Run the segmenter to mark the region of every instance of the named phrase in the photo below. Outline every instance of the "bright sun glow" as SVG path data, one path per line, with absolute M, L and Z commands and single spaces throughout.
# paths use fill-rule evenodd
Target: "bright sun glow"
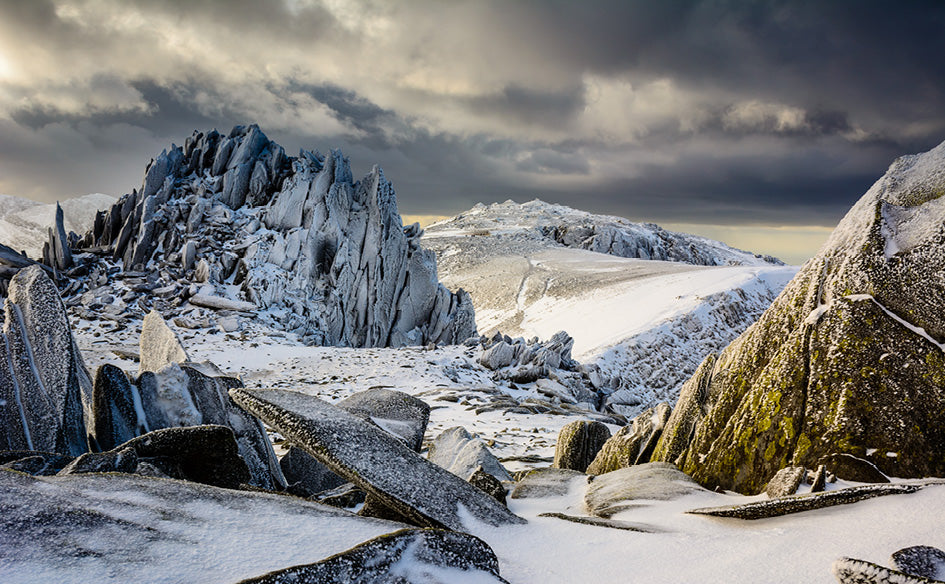
M 1 52 L 0 55 L 0 80 L 11 78 L 13 71 L 9 61 Z

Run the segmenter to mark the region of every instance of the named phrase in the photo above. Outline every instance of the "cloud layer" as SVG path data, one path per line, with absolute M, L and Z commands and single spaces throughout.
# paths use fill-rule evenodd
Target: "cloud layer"
M 928 149 L 945 139 L 945 4 L 938 2 L 804 2 L 484 1 L 285 0 L 281 1 L 13 0 L 0 3 L 0 192 L 49 200 L 99 191 L 118 195 L 136 186 L 147 160 L 171 142 L 179 143 L 193 130 L 255 122 L 287 148 L 343 148 L 361 173 L 377 162 L 394 182 L 402 210 L 409 213 L 450 214 L 479 202 L 540 197 L 589 210 L 658 221 L 722 224 L 832 225 L 897 155 Z

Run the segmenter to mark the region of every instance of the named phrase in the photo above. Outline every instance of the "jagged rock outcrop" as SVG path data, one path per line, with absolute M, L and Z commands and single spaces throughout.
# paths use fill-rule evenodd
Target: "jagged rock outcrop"
M 204 282 L 204 289 L 190 291 L 192 303 L 209 306 L 203 299 L 217 299 L 214 309 L 245 310 L 265 309 L 275 325 L 301 335 L 308 343 L 362 347 L 461 342 L 476 333 L 472 303 L 464 291 L 452 293 L 437 282 L 435 255 L 419 246 L 419 226 L 402 226 L 392 186 L 377 167 L 360 181 L 354 181 L 348 161 L 336 150 L 326 156 L 302 150 L 297 158 L 289 156 L 254 125 L 236 127 L 228 134 L 195 132 L 181 147 L 172 146 L 149 164 L 140 190 L 133 191 L 97 217 L 93 229 L 82 239 L 82 246 L 110 249 L 126 270 L 158 266 L 182 282 Z M 232 297 L 233 284 L 239 286 L 239 298 Z
M 67 270 L 73 267 L 74 263 L 71 251 L 71 247 L 64 228 L 64 217 L 62 208 L 57 202 L 56 206 L 54 226 L 48 227 L 48 241 L 44 244 L 43 251 L 43 263 L 52 268 L 59 271 Z
M 647 409 L 605 442 L 585 471 L 589 474 L 599 475 L 630 466 L 649 462 L 671 412 L 670 405 L 661 402 L 656 407 Z
M 817 257 L 808 262 L 760 319 L 716 358 L 709 358 L 686 385 L 653 459 L 675 461 L 700 483 L 748 493 L 757 493 L 779 469 L 789 465 L 812 468 L 831 455 L 846 454 L 869 461 L 885 475 L 903 477 L 945 476 L 945 312 L 945 154 L 945 143 L 926 153 L 898 159 L 845 216 Z
M 77 456 L 89 450 L 86 429 L 92 415 L 82 407 L 91 408 L 93 384 L 73 338 L 65 308 L 55 285 L 40 266 L 32 265 L 21 270 L 12 278 L 5 306 L 2 340 L 0 349 L 0 450 L 39 450 Z

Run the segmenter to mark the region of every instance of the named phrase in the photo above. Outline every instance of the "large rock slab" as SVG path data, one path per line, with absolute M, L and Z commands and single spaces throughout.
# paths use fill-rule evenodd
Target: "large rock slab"
M 406 529 L 379 537 L 317 563 L 278 570 L 257 578 L 245 579 L 238 584 L 282 584 L 290 582 L 294 584 L 413 584 L 447 582 L 458 575 L 451 570 L 461 570 L 463 580 L 473 579 L 477 582 L 507 582 L 500 577 L 498 560 L 489 545 L 470 534 L 428 529 Z
M 407 446 L 416 451 L 420 451 L 430 414 L 430 406 L 420 399 L 403 392 L 382 388 L 374 388 L 358 392 L 338 402 L 337 406 L 374 424 L 403 440 Z
M 840 584 L 931 584 L 940 583 L 940 580 L 935 580 L 898 571 L 867 561 L 849 558 L 840 558 L 831 567 L 831 571 Z
M 508 481 L 512 479 L 507 471 L 479 437 L 469 433 L 465 428 L 457 426 L 446 430 L 436 437 L 430 445 L 427 458 L 431 462 L 449 471 L 464 480 L 468 480 L 473 473 L 480 468 L 500 480 Z
M 652 453 L 655 448 L 671 412 L 670 406 L 665 403 L 660 403 L 656 407 L 647 409 L 622 428 L 603 445 L 597 455 L 587 468 L 587 473 L 597 475 L 602 474 L 633 465 L 648 462 Z
M 0 352 L 0 417 L 3 423 L 0 429 L 0 449 L 49 451 L 76 456 L 88 450 L 86 426 L 92 415 L 83 406 L 91 407 L 93 384 L 72 336 L 68 318 L 57 288 L 39 265 L 32 265 L 19 271 L 11 281 L 6 302 Z
M 936 580 L 945 580 L 945 551 L 929 546 L 913 546 L 896 551 L 891 556 L 896 567 L 904 573 Z
M 556 497 L 567 495 L 580 476 L 580 484 L 587 484 L 590 477 L 581 472 L 569 469 L 547 468 L 531 470 L 520 480 L 516 483 L 510 494 L 511 499 Z
M 309 395 L 282 390 L 266 390 L 234 388 L 229 392 L 235 402 L 261 419 L 288 439 L 306 450 L 331 469 L 419 525 L 460 530 L 471 529 L 464 524 L 464 517 L 496 526 L 525 523 L 490 497 L 451 473 L 427 461 L 382 430 L 341 409 Z
M 290 566 L 318 562 L 372 538 L 404 528 L 400 524 L 359 517 L 338 509 L 284 495 L 223 489 L 196 483 L 123 474 L 80 474 L 57 477 L 36 477 L 0 470 L 0 570 L 4 584 L 31 584 L 38 581 L 61 582 L 193 582 L 227 584 Z
M 670 500 L 704 490 L 687 475 L 671 464 L 655 462 L 623 468 L 596 477 L 590 483 L 585 493 L 584 501 L 586 510 L 591 514 L 599 517 L 608 518 L 619 512 L 635 505 L 634 501 Z
M 167 324 L 159 312 L 152 310 L 143 318 L 141 334 L 139 338 L 140 372 L 150 371 L 156 372 L 173 363 L 183 363 L 189 360 L 185 350 L 176 335 Z
M 565 425 L 558 434 L 553 465 L 556 468 L 568 469 L 585 472 L 600 450 L 611 436 L 609 428 L 603 423 L 596 421 L 579 420 Z
M 945 142 L 927 153 L 899 158 L 846 215 L 817 256 L 806 264 L 757 322 L 715 358 L 708 361 L 684 389 L 654 459 L 678 463 L 702 485 L 757 494 L 779 469 L 789 465 L 813 468 L 827 455 L 846 454 L 869 461 L 884 475 L 908 478 L 945 476 L 945 292 L 945 158 Z
M 137 388 L 120 368 L 110 364 L 103 364 L 96 372 L 93 389 L 93 423 L 90 434 L 98 450 L 110 450 L 118 445 L 150 430 Z

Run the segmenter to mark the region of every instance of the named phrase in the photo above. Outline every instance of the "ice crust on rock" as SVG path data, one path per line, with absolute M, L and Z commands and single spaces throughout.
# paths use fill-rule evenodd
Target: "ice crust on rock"
M 516 524 L 525 522 L 486 494 L 449 472 L 429 462 L 384 431 L 341 409 L 308 395 L 284 390 L 257 390 L 237 388 L 229 391 L 234 400 L 297 445 L 305 449 L 336 473 L 354 483 L 389 507 L 420 526 L 439 527 L 462 531 L 470 529 L 464 522 L 468 518 L 495 526 Z
M 298 157 L 289 157 L 254 125 L 235 127 L 227 137 L 215 131 L 194 133 L 181 147 L 171 146 L 149 164 L 141 188 L 126 195 L 96 218 L 95 227 L 82 238 L 81 246 L 110 249 L 126 270 L 141 269 L 164 270 L 170 280 L 204 283 L 206 288 L 189 295 L 190 304 L 218 310 L 250 311 L 273 326 L 295 333 L 309 344 L 369 347 L 461 342 L 476 333 L 474 312 L 468 295 L 460 289 L 454 294 L 438 283 L 435 254 L 420 247 L 418 226 L 403 227 L 392 186 L 377 167 L 359 181 L 354 181 L 348 160 L 335 150 L 326 156 L 302 150 Z

